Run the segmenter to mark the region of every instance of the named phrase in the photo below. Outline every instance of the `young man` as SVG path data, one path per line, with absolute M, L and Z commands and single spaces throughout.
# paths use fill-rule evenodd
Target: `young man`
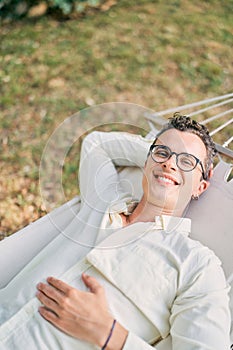
M 93 133 L 87 136 L 83 144 L 80 168 L 80 185 L 82 200 L 82 207 L 78 217 L 52 245 L 48 247 L 11 282 L 4 295 L 4 305 L 14 296 L 12 289 L 20 287 L 20 298 L 18 295 L 11 310 L 2 313 L 5 322 L 0 329 L 0 337 L 3 349 L 36 349 L 93 349 L 97 346 L 103 349 L 114 350 L 151 349 L 151 344 L 157 343 L 170 333 L 172 338 L 172 348 L 178 350 L 201 349 L 224 349 L 229 347 L 230 316 L 228 306 L 227 285 L 218 259 L 213 253 L 199 243 L 189 238 L 190 220 L 183 217 L 191 198 L 196 198 L 208 188 L 208 178 L 212 170 L 212 158 L 215 152 L 213 143 L 204 127 L 183 116 L 176 115 L 158 135 L 152 146 L 148 148 L 148 141 L 140 137 L 123 133 Z M 114 165 L 137 165 L 142 166 L 144 161 L 142 187 L 144 193 L 137 204 L 125 190 Z M 43 265 L 47 267 L 46 273 L 62 278 L 49 277 L 46 283 L 37 283 L 37 299 L 33 297 L 33 283 L 44 278 Z M 52 262 L 55 256 L 59 262 L 58 266 Z M 26 281 L 26 287 L 22 288 L 22 281 Z

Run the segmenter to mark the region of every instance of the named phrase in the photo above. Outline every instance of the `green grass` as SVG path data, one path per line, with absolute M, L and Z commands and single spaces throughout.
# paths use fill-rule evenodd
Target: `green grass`
M 64 119 L 94 103 L 99 104 L 113 101 L 135 103 L 154 110 L 159 110 L 226 93 L 231 91 L 233 78 L 232 55 L 233 33 L 232 28 L 233 14 L 233 1 L 187 1 L 150 1 L 145 0 L 136 2 L 121 0 L 107 12 L 100 12 L 75 20 L 60 22 L 48 17 L 5 23 L 0 29 L 0 102 L 1 154 L 0 162 L 3 169 L 3 176 L 0 184 L 3 200 L 0 231 L 8 234 L 30 221 L 27 214 L 20 216 L 20 212 L 27 212 L 27 203 L 34 207 L 33 220 L 43 212 L 38 189 L 38 169 L 43 149 L 53 131 Z M 74 168 L 78 157 L 71 161 L 68 155 L 71 164 L 66 164 L 63 182 L 67 198 L 71 198 L 77 192 L 76 179 Z M 15 205 L 22 191 L 25 197 L 18 205 L 19 210 L 15 211 Z M 34 196 L 34 203 L 27 200 L 29 194 Z M 14 213 L 6 218 L 6 211 Z M 17 215 L 22 218 L 16 220 Z

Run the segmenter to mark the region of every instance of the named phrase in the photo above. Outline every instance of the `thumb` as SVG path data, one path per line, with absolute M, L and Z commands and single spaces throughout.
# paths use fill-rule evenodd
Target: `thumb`
M 97 294 L 103 293 L 103 288 L 95 278 L 91 276 L 87 275 L 83 273 L 82 276 L 83 281 L 88 288 L 89 288 L 92 293 Z

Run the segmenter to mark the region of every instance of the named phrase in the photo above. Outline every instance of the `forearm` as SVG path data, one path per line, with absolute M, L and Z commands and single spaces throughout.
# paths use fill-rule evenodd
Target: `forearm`
M 107 345 L 105 349 L 106 350 L 122 350 L 126 341 L 128 334 L 128 332 L 121 324 L 116 321 L 114 329 L 111 334 L 109 333 L 105 341 L 108 340 Z M 110 336 L 109 341 L 108 339 L 109 335 Z M 102 344 L 105 344 L 105 342 L 102 342 Z
M 134 166 L 143 167 L 145 163 L 150 143 L 151 142 L 137 135 L 115 132 L 109 133 L 97 132 L 93 132 L 84 139 L 82 147 L 79 171 L 79 179 L 81 196 L 83 202 L 87 202 L 87 198 L 96 202 L 100 202 L 102 192 L 106 201 L 111 200 L 105 196 L 115 192 L 116 186 L 119 181 L 119 176 L 115 167 L 116 166 Z
M 117 322 L 113 333 L 110 339 L 106 348 L 106 350 L 149 350 L 156 349 L 135 334 L 127 330 L 121 325 Z M 166 350 L 170 350 L 170 347 L 166 347 Z
M 132 134 L 123 132 L 99 132 L 95 131 L 90 134 L 85 138 L 83 142 L 81 156 L 81 160 L 87 156 L 91 156 L 94 151 L 96 155 L 97 154 L 101 153 L 107 158 L 113 161 L 114 164 L 118 166 L 134 166 L 136 165 L 142 167 L 145 163 L 147 154 L 152 140 L 148 140 L 139 135 Z

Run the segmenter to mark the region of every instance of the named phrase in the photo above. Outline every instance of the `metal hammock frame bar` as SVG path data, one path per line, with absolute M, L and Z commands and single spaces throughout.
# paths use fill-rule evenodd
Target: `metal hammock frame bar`
M 233 146 L 233 103 L 233 93 L 227 94 L 184 105 L 173 108 L 171 108 L 158 112 L 151 114 L 148 113 L 143 116 L 148 120 L 148 122 L 152 130 L 157 130 L 156 125 L 163 126 L 166 122 L 166 116 L 171 116 L 172 113 L 184 111 L 187 116 L 194 117 L 198 121 L 204 125 L 208 124 L 208 129 L 210 130 L 210 134 L 213 138 L 214 142 L 217 134 L 220 136 L 220 132 L 224 130 L 224 134 L 228 135 L 221 144 L 217 140 L 215 143 L 216 148 L 219 154 L 227 157 L 231 160 L 233 160 L 233 147 L 230 150 L 230 145 Z M 208 116 L 203 120 L 203 115 L 212 113 L 212 116 Z M 222 132 L 221 136 L 223 136 Z M 187 111 L 192 110 L 189 112 Z

